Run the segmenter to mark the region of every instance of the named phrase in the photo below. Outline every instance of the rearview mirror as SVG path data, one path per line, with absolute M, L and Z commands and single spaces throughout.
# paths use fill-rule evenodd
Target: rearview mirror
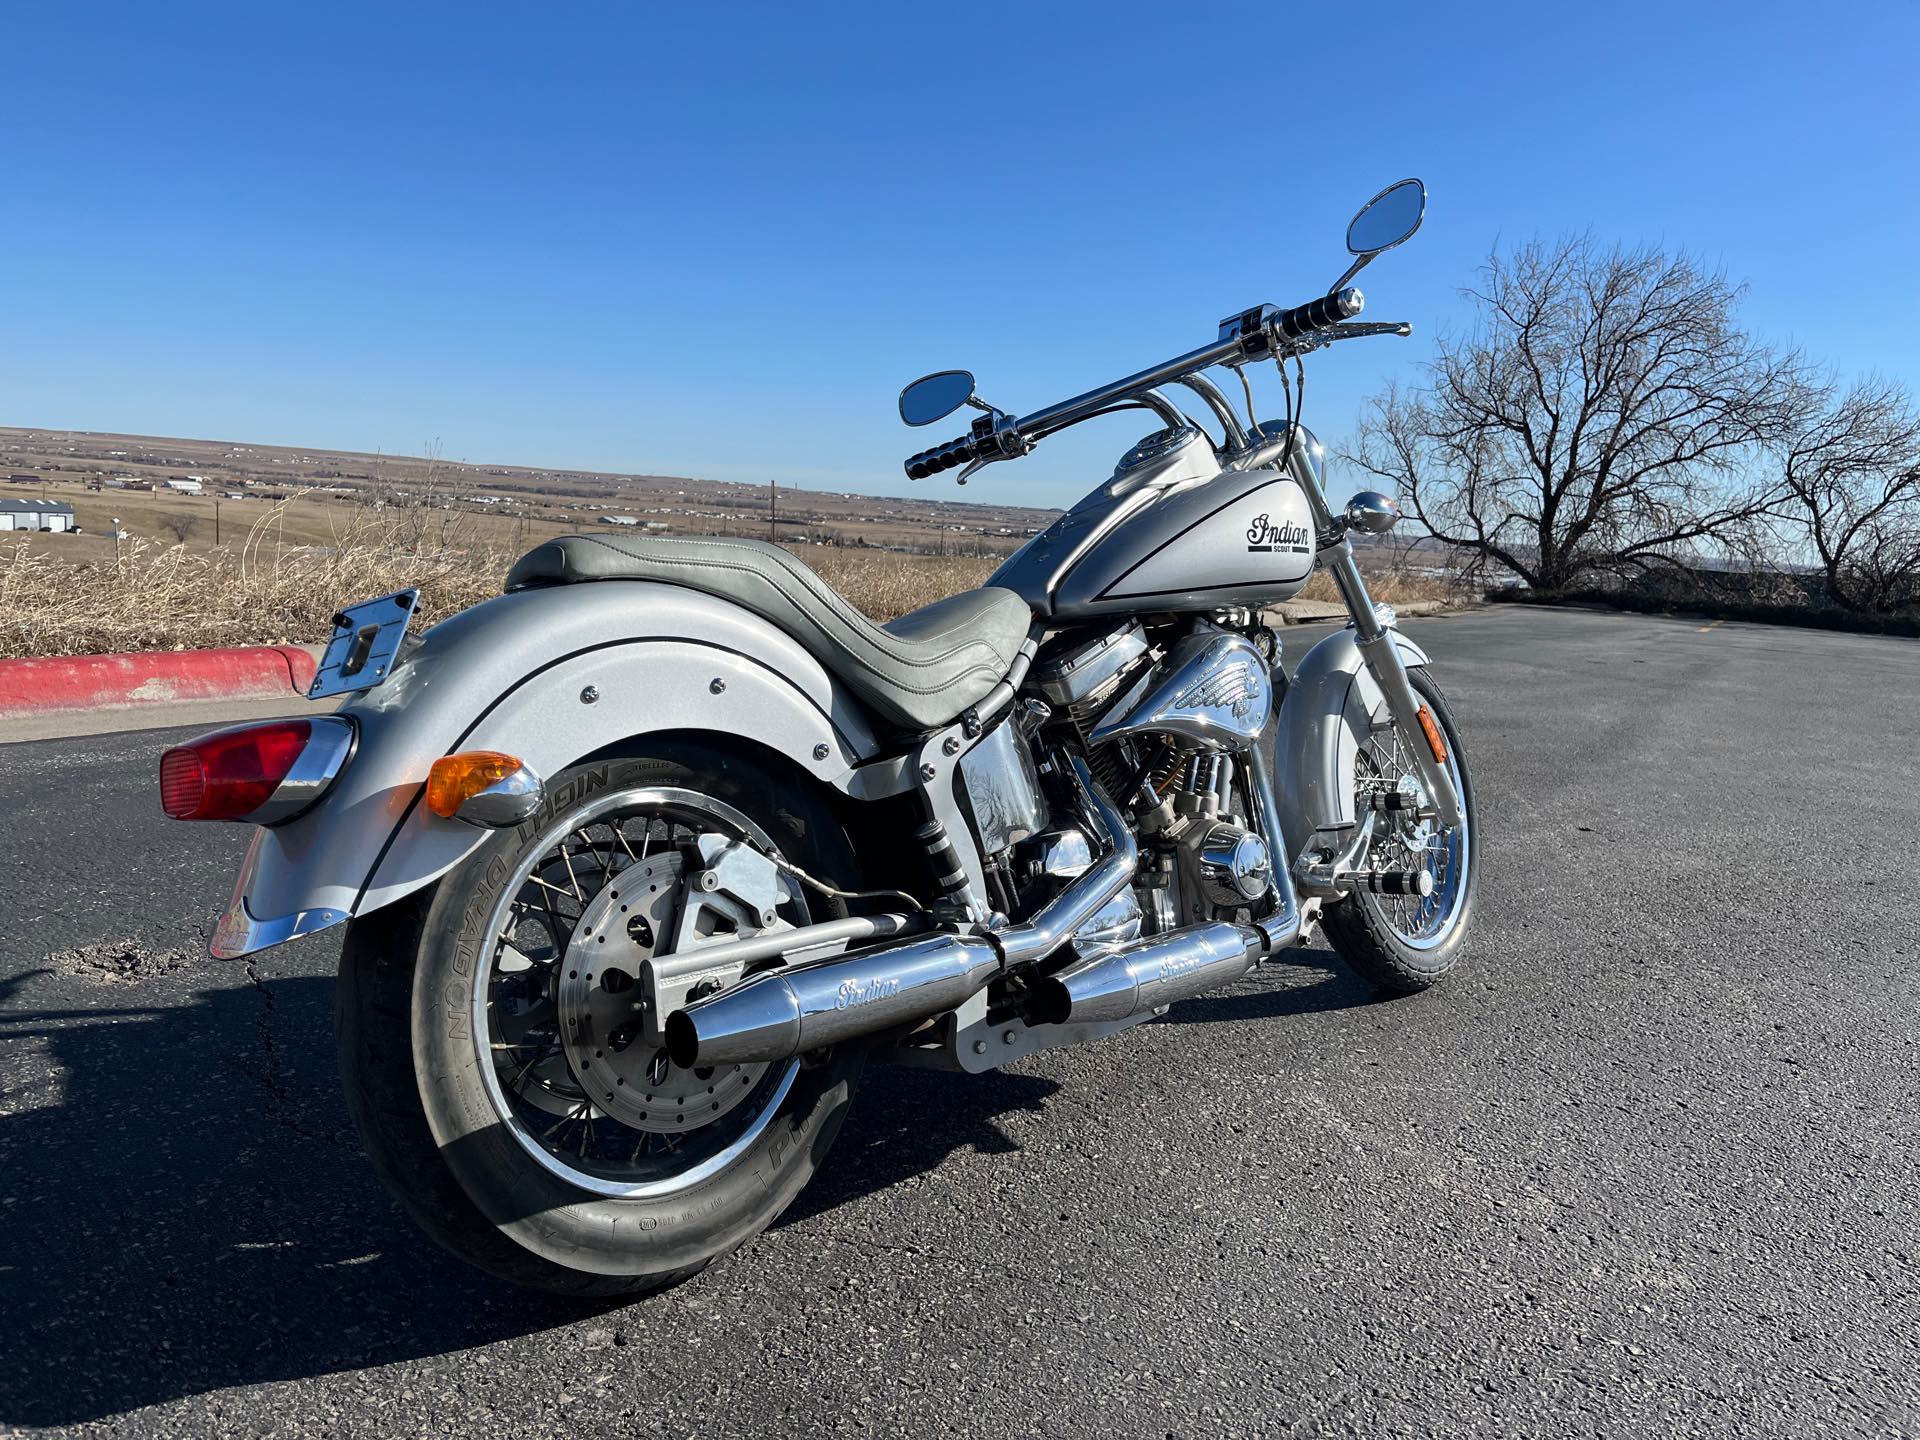
M 1345 245 L 1352 255 L 1371 257 L 1397 246 L 1412 236 L 1422 223 L 1426 201 L 1424 183 L 1410 177 L 1387 187 L 1361 208 L 1350 223 Z
M 975 394 L 975 377 L 965 370 L 951 370 L 927 375 L 911 383 L 900 393 L 898 405 L 901 419 L 910 426 L 924 426 L 942 419 L 969 402 Z
M 1348 528 L 1365 534 L 1376 535 L 1388 533 L 1402 518 L 1398 504 L 1390 497 L 1378 491 L 1362 491 L 1351 497 L 1344 510 L 1344 517 Z

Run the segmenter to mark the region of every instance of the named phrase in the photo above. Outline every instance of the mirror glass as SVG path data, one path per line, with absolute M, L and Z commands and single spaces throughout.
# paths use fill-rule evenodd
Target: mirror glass
M 1346 243 L 1349 252 L 1356 255 L 1372 255 L 1399 245 L 1417 231 L 1423 218 L 1427 194 L 1422 181 L 1410 178 L 1397 183 L 1384 190 L 1359 211 L 1350 223 Z
M 910 426 L 923 426 L 942 419 L 964 405 L 974 395 L 975 381 L 972 373 L 962 370 L 951 370 L 928 375 L 908 385 L 901 393 L 899 399 L 899 412 L 903 421 Z

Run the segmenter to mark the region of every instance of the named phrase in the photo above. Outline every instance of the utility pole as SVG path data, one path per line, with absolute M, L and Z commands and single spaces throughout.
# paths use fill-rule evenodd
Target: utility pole
M 213 500 L 215 525 L 215 540 L 216 548 L 220 543 L 220 499 L 217 495 Z
M 770 503 L 769 536 L 770 541 L 777 541 L 777 475 L 770 478 Z

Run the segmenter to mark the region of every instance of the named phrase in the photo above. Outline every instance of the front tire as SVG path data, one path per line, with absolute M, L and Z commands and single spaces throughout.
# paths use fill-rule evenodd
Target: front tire
M 1460 961 L 1471 916 L 1477 873 L 1477 831 L 1472 785 L 1467 759 L 1450 707 L 1441 689 L 1423 666 L 1409 670 L 1409 682 L 1439 722 L 1449 753 L 1449 767 L 1459 792 L 1466 822 L 1458 834 L 1431 837 L 1424 848 L 1399 840 L 1374 846 L 1376 863 L 1392 868 L 1429 868 L 1437 872 L 1435 895 L 1426 901 L 1356 892 L 1329 906 L 1321 917 L 1324 931 L 1344 960 L 1364 979 L 1386 995 L 1410 995 L 1427 989 L 1454 970 Z M 1359 751 L 1359 784 L 1389 784 L 1415 771 L 1401 751 L 1404 742 L 1395 729 L 1369 738 Z
M 674 845 L 673 820 L 654 820 L 635 797 L 681 796 L 659 814 L 695 818 L 684 830 L 698 835 L 699 804 L 747 822 L 778 853 L 809 873 L 845 879 L 855 868 L 844 836 L 818 798 L 745 756 L 717 746 L 677 742 L 650 755 L 593 762 L 553 777 L 541 812 L 519 829 L 497 832 L 433 888 L 353 923 L 343 950 L 337 1012 L 339 1049 L 348 1102 L 376 1170 L 428 1235 L 462 1258 L 516 1284 L 574 1297 L 633 1296 L 682 1281 L 763 1229 L 791 1202 L 819 1165 L 850 1105 L 864 1058 L 856 1051 L 832 1054 L 824 1062 L 730 1070 L 712 1122 L 665 1111 L 707 1109 L 702 1082 L 721 1078 L 674 1071 L 664 1057 L 631 1073 L 637 1090 L 659 1078 L 665 1101 L 649 1110 L 623 1087 L 613 1110 L 600 1111 L 580 1078 L 592 1055 L 568 1046 L 552 994 L 566 972 L 569 937 L 591 926 L 595 882 L 587 857 L 607 856 L 599 887 L 614 886 L 629 863 L 615 852 L 610 826 L 627 825 L 626 851 L 647 860 L 647 839 L 661 833 Z M 824 918 L 790 882 L 779 908 L 784 924 Z M 556 834 L 564 867 L 540 879 L 543 855 Z M 546 906 L 521 913 L 522 893 Z M 571 903 L 548 892 L 580 891 Z

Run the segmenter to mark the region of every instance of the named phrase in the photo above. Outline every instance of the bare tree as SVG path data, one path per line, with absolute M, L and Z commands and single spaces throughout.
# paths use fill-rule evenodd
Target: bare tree
M 197 531 L 198 523 L 196 517 L 188 513 L 178 512 L 161 516 L 160 522 L 163 528 L 171 532 L 178 543 L 184 543 Z
M 1899 384 L 1878 378 L 1861 381 L 1845 391 L 1823 386 L 1813 407 L 1782 445 L 1783 514 L 1803 524 L 1821 570 L 1826 595 L 1834 604 L 1853 611 L 1884 614 L 1920 606 L 1920 418 L 1911 395 Z
M 1798 357 L 1774 352 L 1748 336 L 1735 320 L 1740 289 L 1684 254 L 1601 248 L 1585 237 L 1490 256 L 1480 288 L 1466 290 L 1480 317 L 1472 334 L 1442 340 L 1426 386 L 1410 392 L 1393 387 L 1369 402 L 1352 461 L 1402 492 L 1415 516 L 1435 537 L 1511 569 L 1537 588 L 1557 591 L 1600 574 L 1624 574 L 1681 559 L 1702 541 L 1767 512 L 1778 488 L 1749 483 L 1757 451 L 1789 428 L 1805 401 Z

